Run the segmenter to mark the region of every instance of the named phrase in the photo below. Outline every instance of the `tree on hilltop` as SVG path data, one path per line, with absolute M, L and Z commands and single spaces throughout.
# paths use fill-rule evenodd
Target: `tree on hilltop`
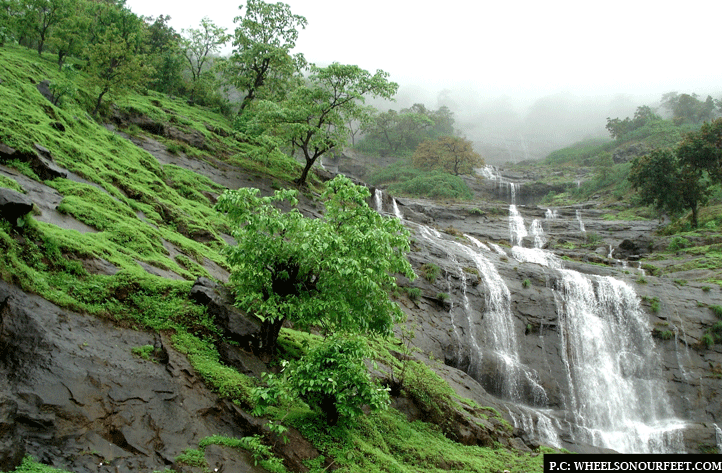
M 294 48 L 300 29 L 306 28 L 307 20 L 302 16 L 292 14 L 289 6 L 282 3 L 271 4 L 258 0 L 247 0 L 245 15 L 233 19 L 238 25 L 235 30 L 233 41 L 234 49 L 226 68 L 226 73 L 231 83 L 246 94 L 240 106 L 241 113 L 256 99 L 281 98 L 288 87 L 288 81 L 306 66 L 306 61 L 301 53 L 291 55 L 290 51 Z
M 695 229 L 698 225 L 698 209 L 707 203 L 712 191 L 711 184 L 722 182 L 722 117 L 710 123 L 705 123 L 699 131 L 688 133 L 674 149 L 658 149 L 649 154 L 634 160 L 629 180 L 638 192 L 642 203 L 654 206 L 657 210 L 668 212 L 674 216 L 685 210 L 691 211 L 691 224 Z

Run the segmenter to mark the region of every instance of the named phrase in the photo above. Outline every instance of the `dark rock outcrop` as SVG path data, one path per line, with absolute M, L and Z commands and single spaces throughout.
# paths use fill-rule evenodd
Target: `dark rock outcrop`
M 0 280 L 0 470 L 9 471 L 17 466 L 25 454 L 31 455 L 43 463 L 77 473 L 97 472 L 99 464 L 118 472 L 161 470 L 173 464 L 176 457 L 188 448 L 196 448 L 201 439 L 214 434 L 237 438 L 258 434 L 271 435 L 264 419 L 252 417 L 235 404 L 210 391 L 186 358 L 173 349 L 169 334 L 154 334 L 119 328 L 109 322 L 63 310 L 39 297 L 26 293 Z M 296 430 L 289 429 L 289 443 L 277 442 L 276 453 L 284 458 L 291 471 L 307 471 L 302 462 L 319 454 Z M 243 451 L 211 449 L 208 459 L 214 466 L 235 465 L 238 471 L 258 471 Z M 131 348 L 153 344 L 158 355 L 149 361 L 134 357 Z
M 17 219 L 31 212 L 33 208 L 33 202 L 23 194 L 13 190 L 5 188 L 0 188 L 0 217 L 14 224 L 16 223 Z
M 38 144 L 34 145 L 36 153 L 21 152 L 0 142 L 0 162 L 16 159 L 22 162 L 28 163 L 31 168 L 38 176 L 41 180 L 52 179 L 58 177 L 67 177 L 67 172 L 53 162 L 52 156 L 49 150 Z
M 261 329 L 261 322 L 238 309 L 233 305 L 234 299 L 232 292 L 221 285 L 203 277 L 199 277 L 191 289 L 190 296 L 192 300 L 207 307 L 208 313 L 213 316 L 219 326 L 223 330 L 226 337 L 238 343 L 242 349 L 251 349 L 255 348 Z

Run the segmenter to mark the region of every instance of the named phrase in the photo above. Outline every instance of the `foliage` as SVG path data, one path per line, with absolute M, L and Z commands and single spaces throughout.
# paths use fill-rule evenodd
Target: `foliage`
M 181 41 L 181 45 L 182 51 L 191 72 L 193 85 L 199 81 L 204 70 L 211 60 L 211 55 L 218 52 L 223 45 L 231 38 L 227 33 L 225 28 L 215 25 L 208 17 L 204 17 L 200 22 L 199 29 L 191 28 L 183 31 L 184 36 Z
M 51 467 L 38 462 L 32 457 L 28 455 L 24 457 L 22 462 L 12 473 L 68 473 L 64 470 L 62 470 Z
M 238 25 L 235 30 L 233 41 L 234 50 L 226 66 L 225 73 L 231 83 L 246 95 L 240 106 L 241 113 L 255 100 L 260 99 L 281 100 L 289 86 L 293 77 L 305 67 L 306 63 L 302 54 L 291 55 L 290 51 L 295 47 L 299 28 L 305 28 L 307 21 L 303 16 L 292 14 L 289 6 L 280 2 L 275 4 L 266 3 L 261 0 L 248 0 L 244 17 L 238 16 L 233 20 Z
M 571 146 L 552 152 L 545 158 L 544 163 L 548 165 L 558 165 L 570 163 L 581 163 L 585 160 L 598 155 L 602 152 L 615 148 L 616 144 L 607 138 L 595 138 L 578 142 Z
M 475 168 L 482 166 L 484 162 L 480 155 L 473 150 L 472 143 L 468 140 L 460 137 L 446 136 L 433 141 L 424 141 L 417 147 L 412 158 L 414 166 L 426 170 L 442 170 L 457 176 L 460 174 L 471 174 Z
M 311 351 L 290 369 L 288 379 L 295 392 L 311 406 L 319 408 L 323 413 L 328 424 L 335 425 L 340 419 L 347 423 L 362 414 L 362 407 L 367 404 L 373 411 L 387 408 L 389 401 L 387 389 L 380 386 L 378 381 L 372 381 L 363 362 L 370 354 L 367 344 L 359 337 L 345 338 L 337 336 L 328 339 L 322 344 Z
M 440 107 L 437 111 L 427 109 L 424 104 L 416 103 L 412 107 L 398 111 L 390 109 L 386 112 L 375 111 L 369 121 L 362 124 L 362 128 L 365 134 L 359 146 L 362 151 L 384 155 L 391 154 L 405 154 L 413 151 L 421 143 L 426 140 L 433 140 L 441 136 L 449 136 L 454 134 L 454 122 L 453 113 L 445 106 Z
M 698 208 L 706 204 L 712 192 L 711 182 L 722 182 L 722 165 L 722 119 L 718 119 L 711 123 L 705 123 L 699 131 L 688 133 L 675 149 L 657 149 L 648 155 L 636 159 L 629 179 L 633 186 L 638 189 L 641 202 L 654 205 L 656 209 L 678 214 L 683 210 L 692 210 L 691 221 L 693 228 L 698 227 Z
M 612 137 L 618 141 L 622 141 L 626 139 L 630 133 L 645 126 L 651 122 L 662 120 L 649 106 L 639 106 L 635 112 L 633 120 L 628 117 L 623 120 L 617 118 L 613 119 L 607 118 L 607 123 L 606 127 Z
M 690 166 L 696 169 L 701 169 L 707 172 L 712 180 L 717 183 L 722 183 L 722 117 L 709 123 L 704 123 L 698 131 L 688 133 L 679 145 L 677 149 L 677 154 L 680 160 Z
M 388 74 L 380 70 L 373 74 L 354 65 L 344 65 L 334 63 L 323 68 L 312 65 L 305 85 L 300 85 L 289 92 L 285 100 L 277 102 L 262 99 L 252 108 L 250 117 L 244 117 L 237 123 L 242 131 L 254 134 L 269 133 L 281 141 L 302 152 L 306 164 L 297 182 L 302 185 L 306 182 L 309 171 L 318 158 L 334 148 L 341 148 L 347 143 L 348 135 L 345 127 L 349 120 L 365 121 L 370 112 L 363 104 L 366 96 L 389 99 L 397 92 L 398 84 L 388 81 Z
M 264 323 L 265 350 L 273 347 L 283 321 L 287 319 L 302 327 L 318 326 L 326 333 L 333 331 L 389 333 L 394 321 L 402 316 L 400 309 L 387 295 L 397 286 L 393 274 L 399 272 L 413 278 L 413 272 L 404 254 L 409 250 L 408 233 L 397 219 L 381 216 L 367 205 L 366 200 L 370 195 L 367 188 L 355 185 L 347 178 L 339 176 L 330 182 L 321 199 L 325 209 L 322 218 L 305 218 L 295 207 L 298 203 L 295 191 L 281 190 L 268 197 L 257 197 L 258 189 L 241 189 L 222 193 L 216 208 L 225 213 L 235 226 L 232 233 L 238 244 L 227 248 L 228 261 L 233 269 L 230 280 L 236 289 L 238 306 L 257 315 Z M 289 212 L 282 212 L 276 205 L 285 201 L 293 207 Z
M 433 283 L 437 278 L 441 270 L 439 266 L 433 263 L 426 263 L 421 266 L 421 271 L 423 275 L 426 280 Z
M 199 443 L 199 448 L 204 449 L 210 445 L 220 445 L 235 448 L 241 448 L 250 452 L 254 461 L 254 465 L 260 465 L 266 470 L 273 473 L 283 473 L 287 472 L 280 458 L 276 457 L 269 446 L 264 444 L 262 436 L 256 435 L 239 438 L 226 437 L 219 435 L 214 435 L 202 439 Z
M 688 248 L 690 244 L 689 240 L 681 236 L 674 236 L 670 241 L 667 247 L 667 250 L 672 252 L 677 251 L 681 249 Z
M 662 95 L 662 106 L 672 113 L 673 119 L 676 124 L 689 123 L 699 123 L 714 118 L 715 110 L 715 103 L 711 96 L 708 96 L 704 102 L 699 99 L 697 94 L 679 94 L 675 91 Z
M 395 183 L 389 186 L 388 190 L 393 193 L 422 197 L 427 197 L 433 199 L 452 199 L 469 200 L 473 198 L 473 194 L 466 183 L 459 177 L 444 172 L 434 171 L 433 172 L 421 173 L 411 180 Z
M 143 21 L 126 8 L 108 4 L 98 4 L 95 8 L 98 19 L 94 27 L 94 41 L 86 45 L 85 54 L 88 58 L 86 69 L 90 77 L 91 85 L 98 91 L 93 116 L 98 113 L 104 96 L 109 93 L 123 93 L 142 84 L 153 71 L 152 67 L 148 64 L 141 48 L 146 32 Z
M 656 209 L 676 215 L 687 209 L 692 211 L 692 224 L 696 228 L 698 208 L 707 202 L 709 195 L 709 186 L 703 175 L 702 170 L 680 160 L 676 153 L 669 149 L 657 149 L 648 155 L 635 159 L 628 179 L 637 190 L 640 202 L 646 205 L 653 205 Z

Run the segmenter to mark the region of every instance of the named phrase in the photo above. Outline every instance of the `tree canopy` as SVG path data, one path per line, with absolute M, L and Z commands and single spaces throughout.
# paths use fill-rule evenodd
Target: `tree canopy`
M 418 146 L 412 157 L 412 161 L 415 167 L 425 170 L 441 170 L 456 175 L 472 173 L 474 168 L 482 166 L 484 162 L 480 155 L 473 150 L 472 142 L 464 138 L 453 136 L 445 136 L 433 141 L 425 141 Z
M 388 81 L 388 73 L 378 70 L 373 74 L 357 66 L 334 63 L 326 67 L 310 66 L 310 74 L 305 84 L 292 89 L 284 100 L 277 102 L 263 99 L 257 103 L 250 116 L 250 123 L 245 121 L 240 122 L 245 129 L 255 128 L 256 132 L 269 133 L 291 146 L 292 151 L 300 150 L 305 160 L 305 165 L 301 175 L 297 182 L 303 185 L 313 164 L 325 153 L 337 147 L 342 147 L 347 143 L 348 137 L 346 126 L 349 120 L 366 120 L 370 112 L 363 104 L 367 96 L 390 99 L 396 92 L 398 84 Z
M 272 4 L 257 0 L 248 0 L 244 16 L 235 17 L 234 22 L 238 24 L 233 39 L 234 50 L 229 62 L 226 72 L 231 83 L 246 94 L 240 106 L 241 111 L 245 110 L 250 103 L 258 98 L 281 98 L 291 78 L 305 67 L 306 63 L 302 54 L 290 54 L 298 38 L 299 28 L 304 29 L 308 21 L 302 16 L 293 14 L 288 5 L 281 3 Z
M 445 105 L 436 110 L 428 110 L 424 104 L 416 103 L 412 107 L 398 111 L 391 109 L 385 112 L 375 112 L 363 127 L 365 135 L 362 142 L 362 149 L 377 150 L 382 154 L 395 154 L 413 151 L 423 141 L 454 134 L 454 121 L 453 114 Z
M 228 263 L 232 266 L 231 283 L 235 286 L 238 306 L 256 315 L 263 321 L 263 351 L 273 350 L 281 326 L 285 320 L 291 320 L 298 328 L 316 326 L 327 333 L 332 331 L 389 334 L 395 320 L 403 315 L 397 304 L 389 300 L 389 291 L 396 287 L 394 273 L 401 273 L 413 278 L 413 272 L 405 256 L 409 249 L 408 233 L 397 219 L 382 216 L 368 206 L 366 200 L 371 196 L 367 188 L 355 185 L 347 178 L 339 176 L 328 183 L 328 187 L 321 197 L 325 210 L 321 218 L 306 218 L 297 209 L 296 191 L 282 190 L 269 197 L 258 197 L 258 189 L 247 188 L 223 192 L 218 201 L 216 208 L 227 215 L 234 224 L 233 235 L 238 244 L 227 248 Z M 282 203 L 292 207 L 287 213 L 278 208 Z
M 635 160 L 628 179 L 637 190 L 642 203 L 652 205 L 657 209 L 674 215 L 686 210 L 691 211 L 691 221 L 693 228 L 698 226 L 698 208 L 706 204 L 711 194 L 711 183 L 722 183 L 722 117 L 710 123 L 705 123 L 699 131 L 688 133 L 674 149 L 658 149 L 649 154 Z

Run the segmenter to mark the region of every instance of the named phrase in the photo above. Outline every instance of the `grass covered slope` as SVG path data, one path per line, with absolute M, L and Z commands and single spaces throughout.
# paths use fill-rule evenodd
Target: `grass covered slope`
M 222 364 L 215 343 L 222 339 L 213 319 L 187 297 L 193 281 L 200 275 L 222 279 L 230 269 L 222 253 L 230 229 L 224 217 L 213 209 L 216 196 L 225 188 L 210 177 L 225 176 L 225 181 L 241 173 L 268 186 L 286 186 L 301 172 L 298 163 L 261 143 L 246 143 L 223 116 L 153 92 L 123 96 L 103 111 L 104 119 L 120 128 L 124 137 L 95 122 L 87 113 L 93 94 L 79 72 L 56 107 L 37 90 L 42 80 L 59 83 L 68 79 L 58 73 L 54 57 L 7 45 L 0 52 L 0 142 L 26 156 L 37 153 L 36 144 L 46 148 L 68 177 L 42 181 L 27 161 L 12 159 L 0 162 L 0 185 L 24 193 L 36 201 L 35 211 L 18 225 L 0 219 L 0 278 L 63 307 L 141 330 L 171 330 L 175 349 L 186 355 L 196 370 L 215 391 L 248 410 L 252 408 L 251 390 L 261 382 Z M 456 398 L 451 388 L 427 366 L 418 362 L 413 370 L 415 388 L 405 394 L 438 414 L 439 422 L 410 422 L 395 409 L 362 417 L 356 426 L 330 432 L 312 410 L 301 402 L 291 402 L 286 422 L 300 431 L 323 455 L 307 465 L 312 471 L 323 471 L 330 463 L 345 471 L 541 471 L 541 455 L 520 454 L 497 444 L 488 447 L 464 446 L 445 435 L 441 420 L 453 410 L 472 410 L 500 417 Z M 251 451 L 267 469 L 285 471 L 271 455 L 268 438 L 222 441 Z M 312 343 L 309 335 L 284 328 L 284 358 L 300 357 Z M 216 440 L 202 439 L 179 454 L 177 461 L 204 472 L 204 448 Z M 163 163 L 133 143 L 159 143 L 167 155 L 179 157 L 178 161 Z M 394 370 L 401 369 L 383 344 L 373 344 L 374 359 Z M 28 459 L 17 471 L 52 471 Z M 214 170 L 202 175 L 181 163 L 195 163 L 193 168 Z

